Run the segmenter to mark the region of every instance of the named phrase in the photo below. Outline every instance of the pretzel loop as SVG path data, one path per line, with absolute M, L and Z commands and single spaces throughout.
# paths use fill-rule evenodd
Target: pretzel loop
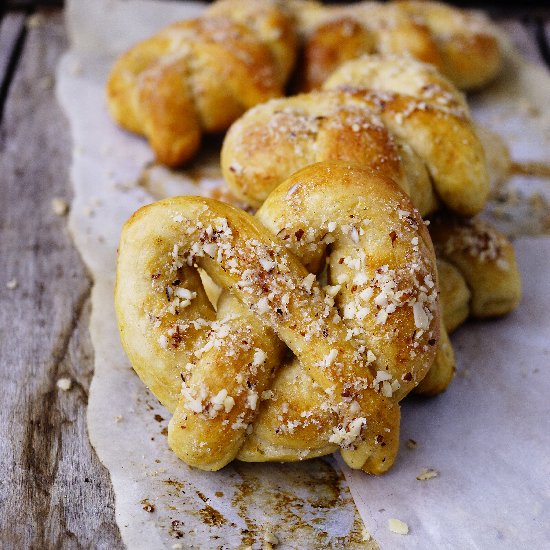
M 138 374 L 174 415 L 169 426 L 169 443 L 178 456 L 190 464 L 206 469 L 219 469 L 243 451 L 244 460 L 252 452 L 246 438 L 262 444 L 262 413 L 272 407 L 269 393 L 287 345 L 299 363 L 311 399 L 289 408 L 295 401 L 293 387 L 286 387 L 277 397 L 283 415 L 300 414 L 301 421 L 330 417 L 333 424 L 324 426 L 317 441 L 302 439 L 296 421 L 284 423 L 295 452 L 288 460 L 328 453 L 340 446 L 345 460 L 353 467 L 380 474 L 392 464 L 398 446 L 399 400 L 421 380 L 432 362 L 437 345 L 439 324 L 435 264 L 431 242 L 421 218 L 395 183 L 364 170 L 341 163 L 326 163 L 305 168 L 274 191 L 255 218 L 240 210 L 214 200 L 195 197 L 172 198 L 141 209 L 126 224 L 120 246 L 117 276 L 116 303 L 123 343 Z M 207 298 L 196 268 L 203 268 L 225 292 L 216 313 Z M 310 266 L 318 267 L 327 253 L 329 286 L 323 289 L 297 256 Z M 278 443 L 276 429 L 268 444 L 275 450 L 262 459 L 277 460 L 289 441 Z M 258 434 L 253 432 L 259 414 Z

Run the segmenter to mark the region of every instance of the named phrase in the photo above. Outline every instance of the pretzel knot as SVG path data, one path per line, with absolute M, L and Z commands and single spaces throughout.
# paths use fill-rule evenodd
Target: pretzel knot
M 173 415 L 169 425 L 169 445 L 187 464 L 214 471 L 236 458 L 247 461 L 302 460 L 340 450 L 348 465 L 379 475 L 392 465 L 399 445 L 399 401 L 422 380 L 434 359 L 439 337 L 439 310 L 435 256 L 426 226 L 408 198 L 393 181 L 362 168 L 340 162 L 312 164 L 290 177 L 272 192 L 255 216 L 216 200 L 197 197 L 175 197 L 141 208 L 124 226 L 119 251 L 115 300 L 123 344 L 137 373 Z M 198 270 L 203 270 L 223 289 L 216 311 L 208 299 Z M 322 287 L 316 275 L 325 276 L 327 284 Z

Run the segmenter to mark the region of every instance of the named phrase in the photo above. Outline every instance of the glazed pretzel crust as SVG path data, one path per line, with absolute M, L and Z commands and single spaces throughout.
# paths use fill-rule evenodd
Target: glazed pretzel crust
M 423 216 L 436 209 L 439 200 L 449 208 L 463 215 L 474 215 L 484 207 L 489 191 L 489 182 L 483 148 L 476 134 L 463 97 L 449 82 L 430 66 L 416 61 L 391 57 L 368 56 L 344 65 L 326 83 L 327 90 L 278 99 L 256 106 L 234 123 L 227 134 L 222 149 L 222 170 L 229 187 L 238 197 L 255 206 L 259 205 L 276 186 L 298 169 L 314 162 L 337 159 L 353 162 L 381 171 L 398 182 L 409 194 Z
M 158 161 L 169 166 L 178 166 L 191 158 L 199 149 L 202 133 L 222 132 L 250 106 L 284 94 L 284 86 L 295 60 L 296 40 L 290 16 L 285 13 L 284 4 L 273 0 L 257 0 L 250 2 L 239 0 L 227 0 L 215 4 L 200 18 L 174 23 L 156 35 L 136 45 L 118 59 L 111 71 L 107 85 L 107 97 L 109 110 L 115 121 L 124 128 L 147 137 Z
M 458 87 L 465 90 L 475 89 L 483 86 L 495 78 L 502 66 L 502 55 L 495 26 L 482 13 L 460 9 L 437 2 L 402 1 L 391 3 L 361 2 L 346 6 L 327 6 L 316 2 L 293 0 L 291 5 L 298 23 L 298 30 L 302 36 L 303 50 L 300 72 L 300 88 L 304 91 L 320 88 L 327 77 L 343 63 L 362 55 L 376 53 L 405 55 L 434 65 Z
M 174 415 L 169 426 L 169 444 L 184 461 L 204 469 L 218 469 L 236 457 L 246 460 L 298 460 L 331 452 L 339 446 L 349 466 L 378 474 L 390 468 L 398 447 L 399 400 L 418 384 L 432 364 L 439 336 L 439 313 L 434 255 L 427 229 L 408 199 L 392 181 L 344 163 L 326 163 L 307 167 L 278 188 L 254 217 L 217 201 L 190 196 L 169 199 L 141 209 L 126 223 L 120 243 L 115 300 L 123 344 L 137 373 Z M 207 299 L 195 265 L 204 269 L 225 291 L 216 312 Z M 328 287 L 321 288 L 310 271 L 319 269 L 328 251 Z M 295 358 L 285 363 L 282 342 L 293 352 Z

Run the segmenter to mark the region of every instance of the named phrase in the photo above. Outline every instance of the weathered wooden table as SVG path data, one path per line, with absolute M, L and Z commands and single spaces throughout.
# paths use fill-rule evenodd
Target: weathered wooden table
M 2 14 L 0 25 L 0 363 L 1 388 L 0 417 L 0 548 L 123 548 L 114 516 L 114 500 L 108 473 L 99 461 L 87 438 L 86 411 L 88 391 L 93 369 L 93 352 L 87 330 L 91 281 L 67 231 L 66 218 L 53 212 L 52 200 L 58 198 L 71 202 L 69 175 L 71 142 L 67 123 L 55 99 L 54 76 L 59 57 L 68 46 L 61 9 L 32 9 L 23 1 L 13 3 L 13 9 Z M 550 19 L 548 9 L 514 16 L 499 14 L 499 19 L 511 34 L 519 48 L 529 59 L 550 65 Z M 71 378 L 73 387 L 65 392 L 56 385 L 60 378 Z

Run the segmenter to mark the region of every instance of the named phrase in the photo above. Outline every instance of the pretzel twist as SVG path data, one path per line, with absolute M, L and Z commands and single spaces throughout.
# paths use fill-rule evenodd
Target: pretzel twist
M 438 199 L 449 208 L 463 215 L 473 215 L 484 207 L 489 190 L 489 185 L 483 148 L 477 137 L 462 95 L 430 66 L 416 61 L 376 56 L 349 62 L 330 78 L 326 85 L 329 90 L 273 100 L 250 110 L 233 124 L 226 136 L 222 150 L 222 171 L 231 190 L 240 198 L 255 206 L 259 205 L 277 185 L 299 168 L 318 161 L 339 159 L 357 163 L 381 171 L 399 183 L 408 192 L 423 216 L 436 209 Z
M 327 77 L 341 64 L 362 55 L 374 53 L 408 55 L 416 59 L 433 64 L 459 88 L 467 90 L 481 87 L 495 78 L 502 66 L 502 56 L 495 28 L 485 16 L 477 12 L 462 10 L 436 2 L 403 1 L 386 4 L 363 2 L 345 6 L 325 6 L 316 2 L 295 0 L 291 3 L 303 41 L 302 64 L 300 74 L 300 87 L 304 91 L 320 88 Z
M 443 330 L 441 334 L 440 344 L 434 364 L 427 375 L 414 391 L 426 395 L 435 395 L 445 390 L 452 379 L 455 370 L 453 352 L 448 336 L 470 317 L 481 319 L 502 316 L 512 312 L 521 300 L 521 279 L 513 245 L 504 235 L 491 225 L 476 218 L 469 219 L 459 218 L 446 213 L 435 217 L 429 227 L 431 236 L 436 248 Z
M 381 473 L 391 466 L 398 448 L 399 400 L 418 384 L 434 361 L 439 335 L 439 314 L 435 260 L 429 234 L 406 195 L 391 180 L 345 163 L 324 163 L 307 167 L 275 189 L 255 217 L 223 203 L 198 197 L 176 197 L 142 208 L 125 225 L 120 243 L 115 300 L 123 344 L 137 373 L 173 414 L 169 427 L 169 443 L 178 456 L 190 464 L 205 469 L 218 469 L 236 457 L 245 460 L 299 460 L 328 453 L 340 447 L 346 463 L 371 473 Z M 224 290 L 216 313 L 206 296 L 196 267 L 204 269 Z M 322 288 L 314 277 L 327 255 L 329 286 Z M 288 346 L 295 357 L 279 368 Z
M 222 132 L 250 106 L 284 94 L 284 85 L 294 63 L 296 40 L 290 16 L 286 14 L 283 3 L 273 0 L 256 0 L 252 3 L 241 0 L 224 0 L 215 4 L 202 17 L 173 24 L 154 36 L 136 45 L 118 59 L 111 71 L 107 86 L 108 107 L 115 121 L 124 128 L 147 137 L 158 161 L 169 166 L 178 166 L 193 156 L 199 148 L 202 132 Z
M 430 231 L 440 263 L 448 263 L 447 267 L 439 268 L 440 273 L 445 269 L 448 283 L 443 283 L 442 295 L 447 303 L 445 316 L 447 329 L 452 332 L 467 316 L 478 318 L 490 318 L 508 314 L 516 308 L 521 298 L 521 281 L 513 245 L 505 236 L 488 223 L 477 218 L 463 219 L 453 216 L 437 216 L 430 225 Z M 458 272 L 463 282 L 459 282 L 456 275 L 449 272 L 449 263 Z

